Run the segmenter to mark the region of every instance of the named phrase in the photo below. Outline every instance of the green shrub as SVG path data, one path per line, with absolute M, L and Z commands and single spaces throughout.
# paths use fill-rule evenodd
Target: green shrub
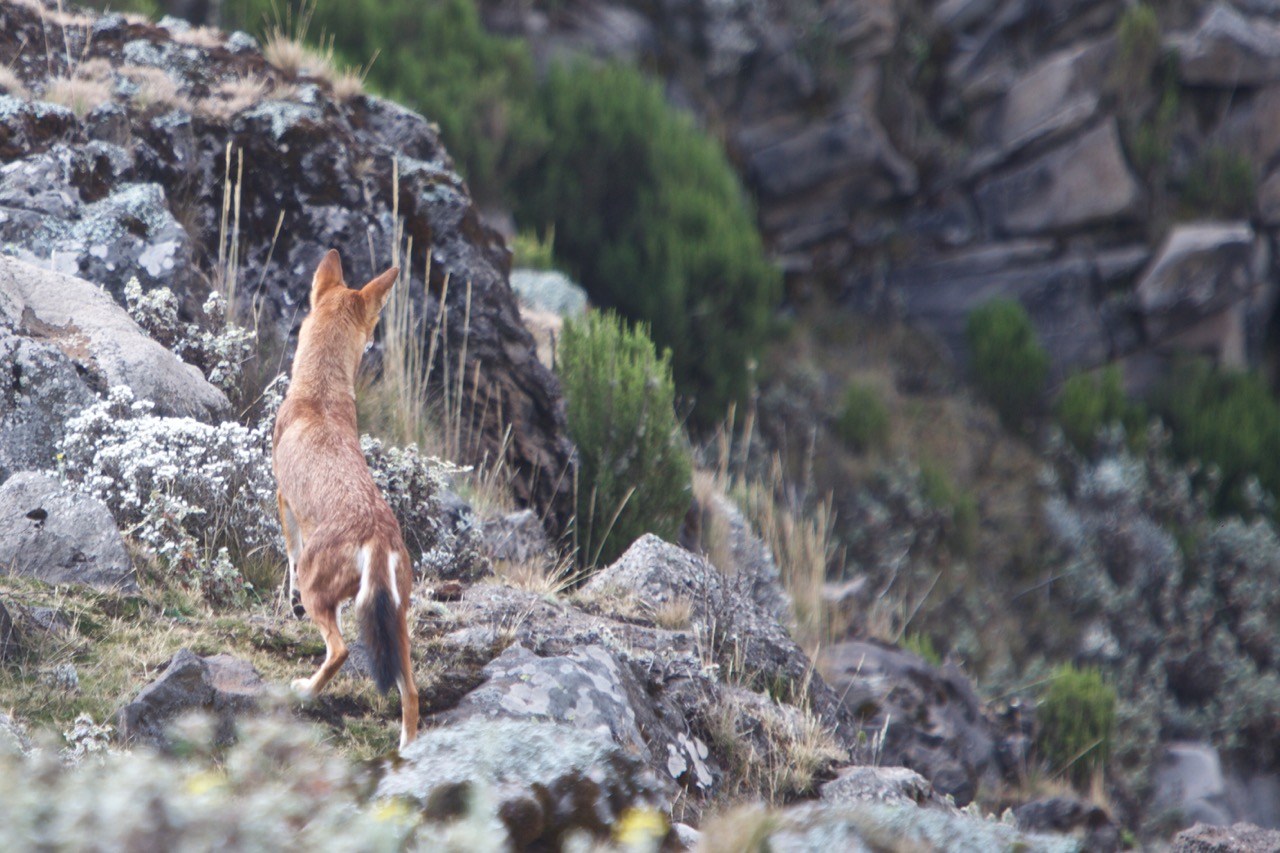
M 1244 490 L 1251 475 L 1273 496 L 1280 492 L 1280 408 L 1264 381 L 1255 374 L 1218 370 L 1205 360 L 1189 360 L 1176 366 L 1169 379 L 1153 397 L 1153 405 L 1172 430 L 1173 451 L 1183 460 L 1197 459 L 1217 466 L 1223 476 L 1214 503 L 1219 512 L 1249 512 L 1254 508 Z
M 1212 145 L 1192 164 L 1183 187 L 1183 199 L 1196 215 L 1208 213 L 1225 216 L 1247 216 L 1252 208 L 1258 179 L 1253 165 L 1245 155 Z
M 855 451 L 863 451 L 883 446 L 889 435 L 889 413 L 879 394 L 874 388 L 854 382 L 847 388 L 836 424 L 836 431 L 843 442 Z
M 916 655 L 932 666 L 938 667 L 942 665 L 942 657 L 928 633 L 917 631 L 906 633 L 899 645 L 903 650 Z
M 347 65 L 369 68 L 367 82 L 372 88 L 410 107 L 438 124 L 447 150 L 455 158 L 474 196 L 482 200 L 499 199 L 507 182 L 516 171 L 531 161 L 547 142 L 547 129 L 536 108 L 536 79 L 529 50 L 522 41 L 494 36 L 485 30 L 473 0 L 310 0 L 311 17 L 306 35 L 309 40 L 331 40 L 336 57 Z M 258 35 L 284 17 L 300 20 L 305 14 L 295 2 L 291 16 L 280 10 L 277 0 L 228 0 L 223 10 L 229 26 L 239 26 Z
M 1122 106 L 1129 108 L 1151 84 L 1151 80 L 1162 50 L 1162 29 L 1154 9 L 1145 3 L 1139 3 L 1126 9 L 1117 23 L 1116 30 L 1117 51 L 1109 76 L 1109 83 L 1120 99 Z
M 515 235 L 512 244 L 513 259 L 512 264 L 513 268 L 520 268 L 542 270 L 551 270 L 555 268 L 554 253 L 554 233 L 549 233 L 542 237 L 532 230 L 524 230 Z
M 1065 772 L 1077 786 L 1086 786 L 1095 775 L 1103 771 L 1110 752 L 1116 713 L 1116 690 L 1105 683 L 1100 672 L 1093 668 L 1078 669 L 1070 663 L 1055 668 L 1037 711 L 1039 730 L 1037 741 L 1041 752 L 1054 772 Z
M 763 343 L 780 290 L 780 273 L 766 258 L 749 203 L 719 145 L 666 103 L 660 89 L 629 66 L 579 64 L 552 68 L 537 101 L 552 135 L 544 157 L 520 175 L 515 187 L 517 221 L 526 227 L 555 227 L 557 256 L 589 293 L 593 302 L 648 325 L 656 346 L 671 349 L 673 375 L 680 393 L 694 397 L 693 420 L 704 425 L 721 419 L 726 403 L 743 397 L 748 388 L 749 364 Z
M 951 513 L 951 527 L 948 533 L 948 539 L 958 555 L 968 558 L 972 556 L 976 546 L 979 517 L 976 498 L 971 492 L 958 491 L 947 472 L 939 465 L 929 460 L 924 460 L 919 463 L 920 488 L 922 497 L 930 506 Z
M 580 562 L 588 567 L 611 562 L 644 533 L 652 533 L 673 542 L 691 501 L 691 464 L 686 442 L 675 415 L 669 351 L 658 356 L 644 326 L 629 329 L 621 319 L 610 312 L 591 312 L 582 320 L 568 320 L 563 329 L 559 352 L 559 368 L 565 394 L 568 429 L 578 448 L 577 540 Z
M 1144 433 L 1145 409 L 1141 404 L 1127 399 L 1124 392 L 1119 367 L 1110 364 L 1098 375 L 1078 371 L 1072 374 L 1063 385 L 1055 405 L 1055 414 L 1066 438 L 1081 452 L 1088 453 L 1093 449 L 1098 432 L 1103 426 L 1119 423 L 1125 427 L 1131 447 L 1142 440 Z
M 972 378 L 979 391 L 994 407 L 1007 427 L 1018 430 L 1039 403 L 1049 368 L 1049 356 L 1040 343 L 1025 309 L 1015 300 L 1001 297 L 993 299 L 972 310 L 968 316 L 966 332 L 970 350 Z

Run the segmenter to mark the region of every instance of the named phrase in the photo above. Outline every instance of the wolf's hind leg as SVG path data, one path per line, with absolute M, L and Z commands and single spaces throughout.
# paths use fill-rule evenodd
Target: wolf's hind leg
M 306 612 L 301 602 L 298 580 L 298 563 L 304 543 L 301 528 L 297 520 L 282 493 L 277 492 L 279 513 L 282 531 L 285 539 L 288 569 L 285 585 L 288 596 L 287 600 L 296 618 L 302 618 Z

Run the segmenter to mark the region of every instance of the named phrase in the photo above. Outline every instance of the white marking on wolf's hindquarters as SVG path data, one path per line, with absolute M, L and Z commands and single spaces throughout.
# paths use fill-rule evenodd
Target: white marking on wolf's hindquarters
M 399 609 L 401 601 L 396 580 L 396 573 L 398 562 L 398 554 L 392 551 L 388 558 L 388 587 L 391 593 L 396 608 Z
M 360 584 L 356 599 L 356 606 L 359 608 L 363 606 L 370 592 L 371 548 L 371 544 L 365 544 L 356 550 L 356 562 L 360 577 Z

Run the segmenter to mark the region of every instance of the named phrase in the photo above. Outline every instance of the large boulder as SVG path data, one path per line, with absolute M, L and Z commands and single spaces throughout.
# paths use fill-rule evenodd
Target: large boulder
M 134 569 L 120 533 L 108 508 L 95 498 L 73 491 L 48 474 L 22 471 L 7 479 L 0 487 L 0 564 L 9 572 L 38 579 L 51 584 L 80 583 L 103 589 L 132 592 L 138 589 Z
M 688 605 L 691 627 L 708 645 L 707 653 L 717 662 L 726 677 L 732 674 L 747 674 L 761 685 L 808 685 L 810 706 L 826 726 L 836 731 L 845 718 L 836 694 L 814 673 L 811 661 L 778 620 L 771 595 L 763 604 L 753 596 L 757 579 L 744 572 L 739 576 L 725 575 L 705 559 L 648 533 L 636 541 L 615 563 L 597 572 L 583 588 L 583 595 L 592 596 L 603 612 L 624 615 L 640 601 L 652 612 L 666 605 Z
M 153 400 L 159 414 L 194 417 L 209 422 L 230 415 L 230 404 L 223 393 L 208 383 L 198 369 L 185 363 L 148 336 L 108 294 L 92 283 L 0 255 L 0 356 L 7 356 L 14 376 L 7 392 L 0 395 L 0 481 L 15 470 L 52 468 L 56 443 L 63 435 L 63 423 L 93 401 L 110 386 L 123 385 L 131 387 L 138 398 Z

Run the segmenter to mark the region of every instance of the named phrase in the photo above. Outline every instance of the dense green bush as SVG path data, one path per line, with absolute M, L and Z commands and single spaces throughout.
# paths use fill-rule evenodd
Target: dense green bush
M 372 88 L 420 112 L 439 125 L 445 145 L 458 164 L 473 194 L 482 200 L 498 198 L 510 177 L 544 148 L 547 132 L 536 106 L 535 93 L 537 85 L 528 48 L 523 42 L 491 35 L 483 27 L 474 0 L 311 0 L 312 15 L 306 34 L 307 41 L 332 40 L 335 55 L 344 65 L 369 68 L 367 79 Z M 259 35 L 285 17 L 298 21 L 305 13 L 296 10 L 286 16 L 277 0 L 228 0 L 224 10 L 229 26 L 238 26 Z
M 691 501 L 691 463 L 686 441 L 675 416 L 669 351 L 658 356 L 644 326 L 629 329 L 617 315 L 592 311 L 585 319 L 566 322 L 560 343 L 559 367 L 567 404 L 566 412 L 569 431 L 578 448 L 577 539 L 580 560 L 585 566 L 604 565 L 617 558 L 639 535 L 649 532 L 673 542 Z
M 874 388 L 856 382 L 848 385 L 836 423 L 836 431 L 843 442 L 855 451 L 863 451 L 882 446 L 887 440 L 889 432 L 889 413 L 880 395 Z
M 1280 492 L 1280 408 L 1264 381 L 1254 374 L 1219 370 L 1205 360 L 1190 360 L 1176 366 L 1169 379 L 1153 397 L 1152 404 L 1171 428 L 1173 448 L 1178 457 L 1185 460 L 1197 459 L 1217 466 L 1222 475 L 1215 501 L 1218 512 L 1249 512 L 1257 507 L 1246 491 L 1250 477 L 1256 477 L 1263 488 L 1273 496 Z
M 672 351 L 672 370 L 679 392 L 695 397 L 694 421 L 705 425 L 723 417 L 725 404 L 746 394 L 750 363 L 766 335 L 780 291 L 780 272 L 766 259 L 747 199 L 719 145 L 667 105 L 659 88 L 625 65 L 573 65 L 552 68 L 537 101 L 552 135 L 544 156 L 518 177 L 516 216 L 523 227 L 555 227 L 556 254 L 588 291 L 594 302 L 649 325 L 655 344 Z
M 973 309 L 968 316 L 966 332 L 970 350 L 972 378 L 979 391 L 996 409 L 1005 425 L 1012 429 L 1020 429 L 1025 418 L 1035 410 L 1042 394 L 1049 367 L 1049 356 L 1039 341 L 1034 328 L 1024 308 L 1016 300 L 1000 297 L 991 300 Z
M 1067 439 L 1081 452 L 1088 453 L 1093 450 L 1099 429 L 1104 426 L 1119 423 L 1125 427 L 1132 446 L 1144 437 L 1145 408 L 1140 404 L 1127 399 L 1123 390 L 1121 374 L 1117 366 L 1109 365 L 1098 375 L 1085 372 L 1075 372 L 1064 383 L 1055 405 L 1055 414 Z
M 1115 723 L 1117 697 L 1114 689 L 1105 683 L 1099 670 L 1091 668 L 1079 669 L 1068 663 L 1055 668 L 1050 678 L 1046 692 L 1037 709 L 1039 725 L 1038 742 L 1041 753 L 1055 772 L 1066 772 L 1077 786 L 1086 786 L 1096 773 L 1102 772 L 1110 752 L 1112 735 Z

